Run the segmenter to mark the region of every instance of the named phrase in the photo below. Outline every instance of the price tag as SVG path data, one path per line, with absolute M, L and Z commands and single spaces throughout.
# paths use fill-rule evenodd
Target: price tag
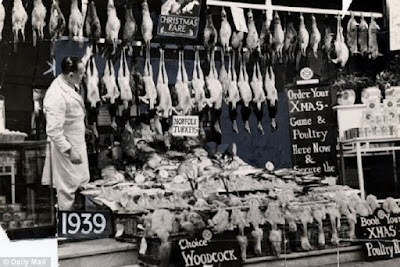
M 106 238 L 110 236 L 112 227 L 111 226 L 111 222 L 110 215 L 108 211 L 58 211 L 58 236 L 62 237 L 66 237 L 70 239 L 76 239 L 89 238 L 93 239 L 100 238 Z

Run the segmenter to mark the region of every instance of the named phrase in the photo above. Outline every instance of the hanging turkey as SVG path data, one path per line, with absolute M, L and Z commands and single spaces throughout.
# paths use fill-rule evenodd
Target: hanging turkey
M 269 66 L 273 64 L 274 62 L 274 55 L 272 46 L 273 42 L 273 38 L 269 28 L 270 28 L 270 20 L 268 20 L 267 16 L 265 11 L 263 11 L 263 19 L 264 21 L 260 35 L 260 39 L 261 53 L 265 62 L 265 64 L 263 65 Z
M 110 104 L 109 109 L 109 111 L 112 121 L 111 127 L 115 130 L 117 129 L 116 118 L 116 114 L 118 105 L 116 101 L 120 95 L 116 81 L 115 71 L 114 66 L 111 59 L 108 59 L 106 62 L 103 76 L 101 80 L 101 84 L 105 90 L 106 94 L 102 96 L 103 101 L 105 101 L 109 100 Z
M 114 0 L 108 0 L 107 11 L 107 21 L 105 31 L 106 29 L 106 41 L 111 44 L 112 44 L 113 49 L 112 54 L 115 54 L 117 48 L 117 44 L 118 36 L 121 25 L 119 18 L 117 16 L 116 9 L 114 4 Z
M 240 95 L 242 102 L 241 114 L 245 125 L 245 130 L 249 133 L 251 133 L 249 120 L 251 113 L 250 103 L 252 99 L 252 92 L 250 87 L 248 75 L 246 71 L 245 63 L 242 55 L 239 55 L 239 74 L 238 83 L 237 83 Z
M 211 13 L 208 13 L 207 15 L 205 28 L 204 29 L 204 48 L 206 49 L 207 55 L 207 59 L 210 63 L 211 54 L 214 50 L 215 46 L 217 42 L 218 34 L 213 22 Z M 210 12 L 209 9 L 208 12 Z
M 368 32 L 369 27 L 368 24 L 365 19 L 363 13 L 361 15 L 361 19 L 359 24 L 358 41 L 359 50 L 362 56 L 365 56 L 368 52 L 368 38 L 369 30 Z
M 152 19 L 150 15 L 149 7 L 147 1 L 148 0 L 144 0 L 142 4 L 142 20 L 141 29 L 142 35 L 144 42 L 145 47 L 148 49 L 150 48 L 150 41 L 152 40 L 153 36 L 152 32 L 153 30 L 153 23 Z
M 186 70 L 184 70 L 184 58 L 183 49 L 179 51 L 178 68 L 175 86 L 175 90 L 177 95 L 178 100 L 178 104 L 175 108 L 177 112 L 181 115 L 188 115 L 192 108 L 191 98 L 189 88 L 187 82 L 188 81 L 185 82 L 183 77 Z M 186 75 L 186 79 L 187 81 L 187 73 Z
M 351 16 L 348 22 L 347 27 L 347 43 L 351 56 L 358 53 L 357 38 L 357 32 L 359 24 L 355 19 L 354 17 L 354 13 L 352 12 L 351 11 Z
M 219 33 L 219 39 L 222 47 L 223 53 L 224 54 L 226 54 L 229 50 L 229 44 L 232 33 L 232 30 L 227 18 L 227 14 L 224 8 L 225 7 L 222 7 L 221 16 L 221 27 Z
M 86 76 L 85 80 L 87 92 L 86 97 L 87 101 L 90 103 L 90 107 L 87 107 L 87 112 L 88 124 L 91 125 L 94 131 L 94 135 L 97 137 L 98 136 L 97 131 L 97 126 L 98 106 L 97 104 L 101 101 L 99 87 L 99 79 L 98 70 L 93 55 L 87 64 L 86 71 Z
M 254 64 L 253 70 L 253 74 L 251 83 L 250 83 L 253 94 L 254 112 L 256 116 L 257 120 L 257 128 L 259 132 L 263 135 L 264 135 L 264 131 L 262 123 L 263 115 L 263 107 L 265 103 L 266 99 L 266 98 L 263 87 L 263 79 L 258 61 L 257 60 Z
M 282 50 L 283 52 L 284 43 L 284 39 L 285 37 L 281 22 L 278 12 L 275 12 L 274 21 L 274 32 L 273 36 L 275 48 L 275 52 L 277 57 L 278 58 L 280 63 L 282 63 L 283 55 Z
M 375 59 L 380 55 L 379 50 L 377 38 L 377 34 L 380 29 L 379 25 L 376 22 L 374 17 L 371 17 L 371 21 L 369 25 L 368 34 L 368 46 L 369 58 L 374 59 Z
M 235 65 L 235 58 L 231 58 L 231 54 L 229 54 L 228 71 L 228 80 L 226 96 L 226 103 L 229 107 L 229 117 L 232 123 L 232 128 L 235 133 L 239 132 L 236 119 L 237 117 L 237 104 L 240 100 L 240 96 L 238 87 L 236 70 Z
M 63 34 L 66 26 L 66 21 L 64 16 L 62 13 L 58 3 L 58 0 L 53 0 L 50 12 L 49 27 L 49 31 L 51 39 L 51 55 L 54 56 L 54 44 L 55 40 L 60 38 Z
M 5 9 L 3 3 L 3 1 L 0 1 L 0 42 L 2 39 L 2 34 L 4 26 L 5 14 Z
M 206 99 L 205 90 L 204 91 L 205 85 L 205 81 L 203 72 L 200 64 L 200 60 L 199 51 L 198 47 L 195 47 L 195 58 L 192 77 L 192 86 L 194 93 L 194 102 L 199 118 L 199 124 L 200 132 L 204 135 L 204 131 L 202 119 L 204 115 L 204 108 L 208 105 L 208 100 Z
M 271 120 L 271 125 L 272 131 L 276 131 L 278 126 L 276 122 L 276 116 L 278 108 L 278 94 L 277 90 L 275 86 L 275 75 L 273 70 L 271 66 L 266 69 L 264 88 L 266 95 L 269 114 L 269 116 Z
M 172 102 L 170 90 L 168 86 L 168 78 L 166 69 L 165 65 L 164 50 L 160 48 L 160 54 L 159 69 L 157 81 L 157 86 L 156 86 L 159 102 L 158 106 L 157 107 L 157 113 L 160 117 L 165 118 L 167 118 L 172 115 L 172 111 L 176 110 L 172 107 Z
M 312 14 L 311 18 L 312 22 L 310 38 L 310 46 L 312 51 L 315 58 L 318 58 L 318 52 L 319 44 L 321 40 L 321 36 L 320 32 L 318 28 L 317 22 L 315 16 Z
M 246 59 L 245 62 L 249 62 L 248 61 L 251 55 L 256 55 L 256 59 L 258 55 L 256 52 L 260 52 L 260 42 L 259 35 L 257 31 L 253 16 L 252 10 L 250 8 L 247 14 L 248 18 L 248 23 L 247 28 L 248 26 L 248 31 L 246 39 L 246 44 L 247 50 L 245 56 Z
M 343 68 L 346 64 L 349 58 L 349 50 L 345 43 L 345 42 L 343 34 L 343 29 L 341 25 L 341 19 L 339 15 L 337 18 L 337 32 L 336 39 L 334 43 L 334 47 L 336 54 L 336 58 L 332 59 L 332 63 L 340 65 Z
M 145 94 L 144 96 L 140 96 L 139 99 L 143 102 L 147 104 L 149 104 L 149 110 L 154 110 L 157 99 L 157 92 L 153 77 L 153 70 L 151 65 L 150 56 L 150 50 L 146 51 L 146 56 L 144 66 L 143 81 L 143 85 L 145 90 Z
M 137 24 L 134 18 L 133 14 L 132 7 L 130 7 L 125 9 L 125 22 L 123 32 L 123 43 L 129 47 L 128 54 L 131 56 L 133 52 L 132 43 L 134 41 L 136 32 L 137 32 Z
M 295 53 L 297 42 L 297 32 L 293 24 L 292 17 L 289 13 L 288 21 L 286 24 L 285 38 L 284 43 L 284 48 L 283 48 L 285 56 L 285 62 L 293 62 L 295 59 Z
M 33 46 L 36 46 L 36 43 L 39 36 L 39 40 L 43 40 L 44 36 L 44 32 L 43 31 L 44 27 L 46 24 L 45 20 L 47 11 L 44 5 L 43 4 L 42 0 L 34 0 L 34 7 L 32 11 L 32 16 L 31 20 L 33 36 Z
M 209 102 L 212 107 L 212 123 L 216 132 L 220 134 L 222 133 L 221 131 L 219 119 L 222 112 L 222 91 L 223 91 L 221 83 L 218 79 L 218 75 L 217 70 L 215 64 L 215 57 L 214 59 L 215 53 L 213 49 L 211 52 L 210 65 L 210 69 L 209 74 L 206 79 L 206 85 L 210 95 Z
M 68 26 L 70 39 L 79 42 L 81 46 L 83 43 L 83 36 L 81 36 L 81 32 L 83 27 L 83 17 L 81 12 L 78 6 L 78 0 L 72 0 L 71 5 L 70 13 L 69 22 Z
M 300 22 L 298 36 L 298 42 L 299 50 L 297 54 L 296 63 L 296 70 L 299 71 L 300 69 L 300 63 L 302 55 L 304 57 L 308 56 L 307 55 L 307 49 L 309 45 L 310 36 L 308 31 L 305 25 L 304 18 L 302 13 L 300 13 Z
M 19 32 L 21 32 L 22 38 L 24 42 L 25 40 L 25 28 L 28 18 L 27 12 L 26 11 L 22 3 L 22 0 L 14 0 L 14 5 L 12 11 L 12 29 L 14 37 L 14 51 L 17 52 L 18 45 L 19 39 Z
M 129 103 L 132 102 L 133 98 L 131 89 L 130 84 L 130 73 L 126 58 L 125 52 L 125 48 L 122 49 L 120 60 L 120 65 L 119 67 L 117 80 L 120 91 L 120 97 L 123 103 L 124 109 L 128 111 L 129 105 Z
M 95 3 L 93 0 L 89 3 L 86 16 L 85 26 L 85 30 L 86 34 L 91 41 L 92 41 L 92 45 L 94 49 L 95 52 L 96 50 L 97 42 L 98 42 L 101 36 L 101 27 L 100 20 L 97 14 L 96 5 L 95 7 Z

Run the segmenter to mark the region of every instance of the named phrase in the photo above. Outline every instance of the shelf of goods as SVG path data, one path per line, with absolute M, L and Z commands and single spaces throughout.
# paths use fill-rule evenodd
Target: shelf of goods
M 112 166 L 104 168 L 102 172 L 103 179 L 97 180 L 87 185 L 81 193 L 97 204 L 106 206 L 114 212 L 116 235 L 117 240 L 136 243 L 140 249 L 142 242 L 146 241 L 146 250 L 139 252 L 139 259 L 150 264 L 164 264 L 175 259 L 169 255 L 178 249 L 178 240 L 201 235 L 206 228 L 217 238 L 225 238 L 236 241 L 240 250 L 240 258 L 244 260 L 264 256 L 285 256 L 293 252 L 300 252 L 349 246 L 358 240 L 355 231 L 357 215 L 371 213 L 367 202 L 359 196 L 359 190 L 352 189 L 347 186 L 336 185 L 336 177 L 321 177 L 290 169 L 268 170 L 251 166 L 242 160 L 228 149 L 220 152 L 212 152 L 199 147 L 193 147 L 184 152 L 171 150 L 164 153 L 151 152 L 142 168 L 127 168 L 124 172 L 118 171 Z M 376 203 L 376 198 L 371 197 L 371 203 Z

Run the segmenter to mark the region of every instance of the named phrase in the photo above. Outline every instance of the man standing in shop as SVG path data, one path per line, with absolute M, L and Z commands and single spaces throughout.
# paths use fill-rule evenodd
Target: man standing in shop
M 76 57 L 67 56 L 61 62 L 61 73 L 52 83 L 46 93 L 44 100 L 44 110 L 46 118 L 46 131 L 50 140 L 51 148 L 51 157 L 47 156 L 43 173 L 42 184 L 49 184 L 50 164 L 54 184 L 56 188 L 59 210 L 73 210 L 75 205 L 75 194 L 79 187 L 89 182 L 90 174 L 89 176 L 88 159 L 85 138 L 85 108 L 83 100 L 78 91 L 78 89 L 85 75 L 85 66 L 82 60 Z

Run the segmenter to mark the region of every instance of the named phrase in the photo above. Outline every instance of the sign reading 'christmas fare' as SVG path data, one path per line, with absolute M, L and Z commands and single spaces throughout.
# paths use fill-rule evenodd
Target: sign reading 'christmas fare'
M 358 225 L 360 229 L 361 239 L 364 243 L 364 248 L 366 252 L 368 260 L 379 260 L 390 259 L 400 257 L 400 214 L 387 213 L 384 209 L 378 208 L 373 215 L 358 218 Z
M 158 35 L 163 36 L 176 37 L 193 38 L 197 38 L 200 20 L 200 14 L 201 0 L 162 0 L 161 13 L 159 17 L 158 28 Z

